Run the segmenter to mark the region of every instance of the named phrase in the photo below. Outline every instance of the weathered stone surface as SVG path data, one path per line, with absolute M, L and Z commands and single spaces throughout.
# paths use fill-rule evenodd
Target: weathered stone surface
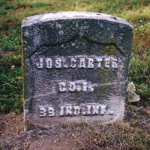
M 124 106 L 126 95 L 130 57 L 131 51 L 133 32 L 133 28 L 129 23 L 122 19 L 109 15 L 97 13 L 85 12 L 58 12 L 28 17 L 24 19 L 22 24 L 23 54 L 24 86 L 24 101 L 25 123 L 25 129 L 31 128 L 34 125 L 50 126 L 54 123 L 71 122 L 79 122 L 83 120 L 91 123 L 95 122 L 104 123 L 117 122 L 122 120 L 124 116 Z

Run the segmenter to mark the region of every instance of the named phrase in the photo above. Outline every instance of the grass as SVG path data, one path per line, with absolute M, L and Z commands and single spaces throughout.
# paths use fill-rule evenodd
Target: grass
M 144 104 L 146 105 L 150 103 L 150 14 L 150 0 L 104 0 L 106 1 L 98 0 L 46 0 L 42 1 L 38 0 L 0 0 L 0 38 L 0 58 L 1 56 L 0 64 L 0 73 L 1 71 L 0 80 L 0 113 L 7 113 L 11 111 L 22 112 L 22 83 L 21 76 L 22 78 L 21 69 L 21 55 L 22 51 L 21 40 L 21 25 L 22 21 L 25 17 L 39 14 L 57 11 L 90 11 L 103 13 L 110 14 L 120 17 L 126 20 L 131 23 L 134 27 L 134 33 L 132 50 L 130 68 L 129 77 L 129 81 L 133 81 L 136 86 L 136 92 L 140 95 L 141 99 L 140 104 Z M 15 68 L 11 69 L 14 64 Z
M 21 60 L 21 55 L 10 55 L 6 54 L 2 56 L 1 55 L 0 64 L 0 73 L 1 71 L 0 78 L 0 112 L 3 113 L 8 113 L 11 111 L 13 111 L 17 113 L 18 115 L 21 111 L 22 112 L 23 107 L 22 102 L 22 77 Z

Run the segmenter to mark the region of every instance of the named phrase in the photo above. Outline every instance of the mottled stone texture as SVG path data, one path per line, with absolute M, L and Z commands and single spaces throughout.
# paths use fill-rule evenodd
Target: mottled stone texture
M 23 56 L 24 95 L 25 129 L 30 129 L 37 125 L 41 126 L 49 127 L 53 124 L 65 122 L 79 122 L 82 120 L 91 123 L 97 122 L 102 123 L 121 122 L 124 116 L 124 106 L 126 95 L 129 67 L 133 34 L 133 27 L 123 19 L 109 15 L 97 13 L 85 12 L 58 12 L 38 15 L 25 18 L 22 24 Z

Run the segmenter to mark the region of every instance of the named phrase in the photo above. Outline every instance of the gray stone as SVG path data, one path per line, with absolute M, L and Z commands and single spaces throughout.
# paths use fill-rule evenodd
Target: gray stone
M 24 88 L 24 102 L 25 124 L 25 129 L 30 129 L 36 126 L 40 126 L 49 127 L 54 124 L 83 121 L 91 123 L 110 123 L 122 121 L 124 116 L 124 107 L 126 95 L 130 59 L 133 33 L 133 27 L 126 21 L 120 18 L 109 15 L 89 12 L 58 12 L 56 13 L 51 13 L 38 15 L 25 18 L 22 23 L 23 55 Z

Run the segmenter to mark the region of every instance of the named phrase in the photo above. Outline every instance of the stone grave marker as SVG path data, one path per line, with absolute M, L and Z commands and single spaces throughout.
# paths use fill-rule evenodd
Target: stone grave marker
M 22 24 L 23 56 L 24 95 L 25 130 L 40 126 L 50 127 L 52 124 L 83 121 L 91 123 L 97 122 L 100 123 L 109 123 L 122 121 L 124 116 L 124 106 L 125 102 L 128 78 L 129 66 L 133 34 L 133 26 L 126 21 L 120 18 L 109 15 L 89 12 L 54 12 L 52 13 L 42 14 L 25 18 Z

